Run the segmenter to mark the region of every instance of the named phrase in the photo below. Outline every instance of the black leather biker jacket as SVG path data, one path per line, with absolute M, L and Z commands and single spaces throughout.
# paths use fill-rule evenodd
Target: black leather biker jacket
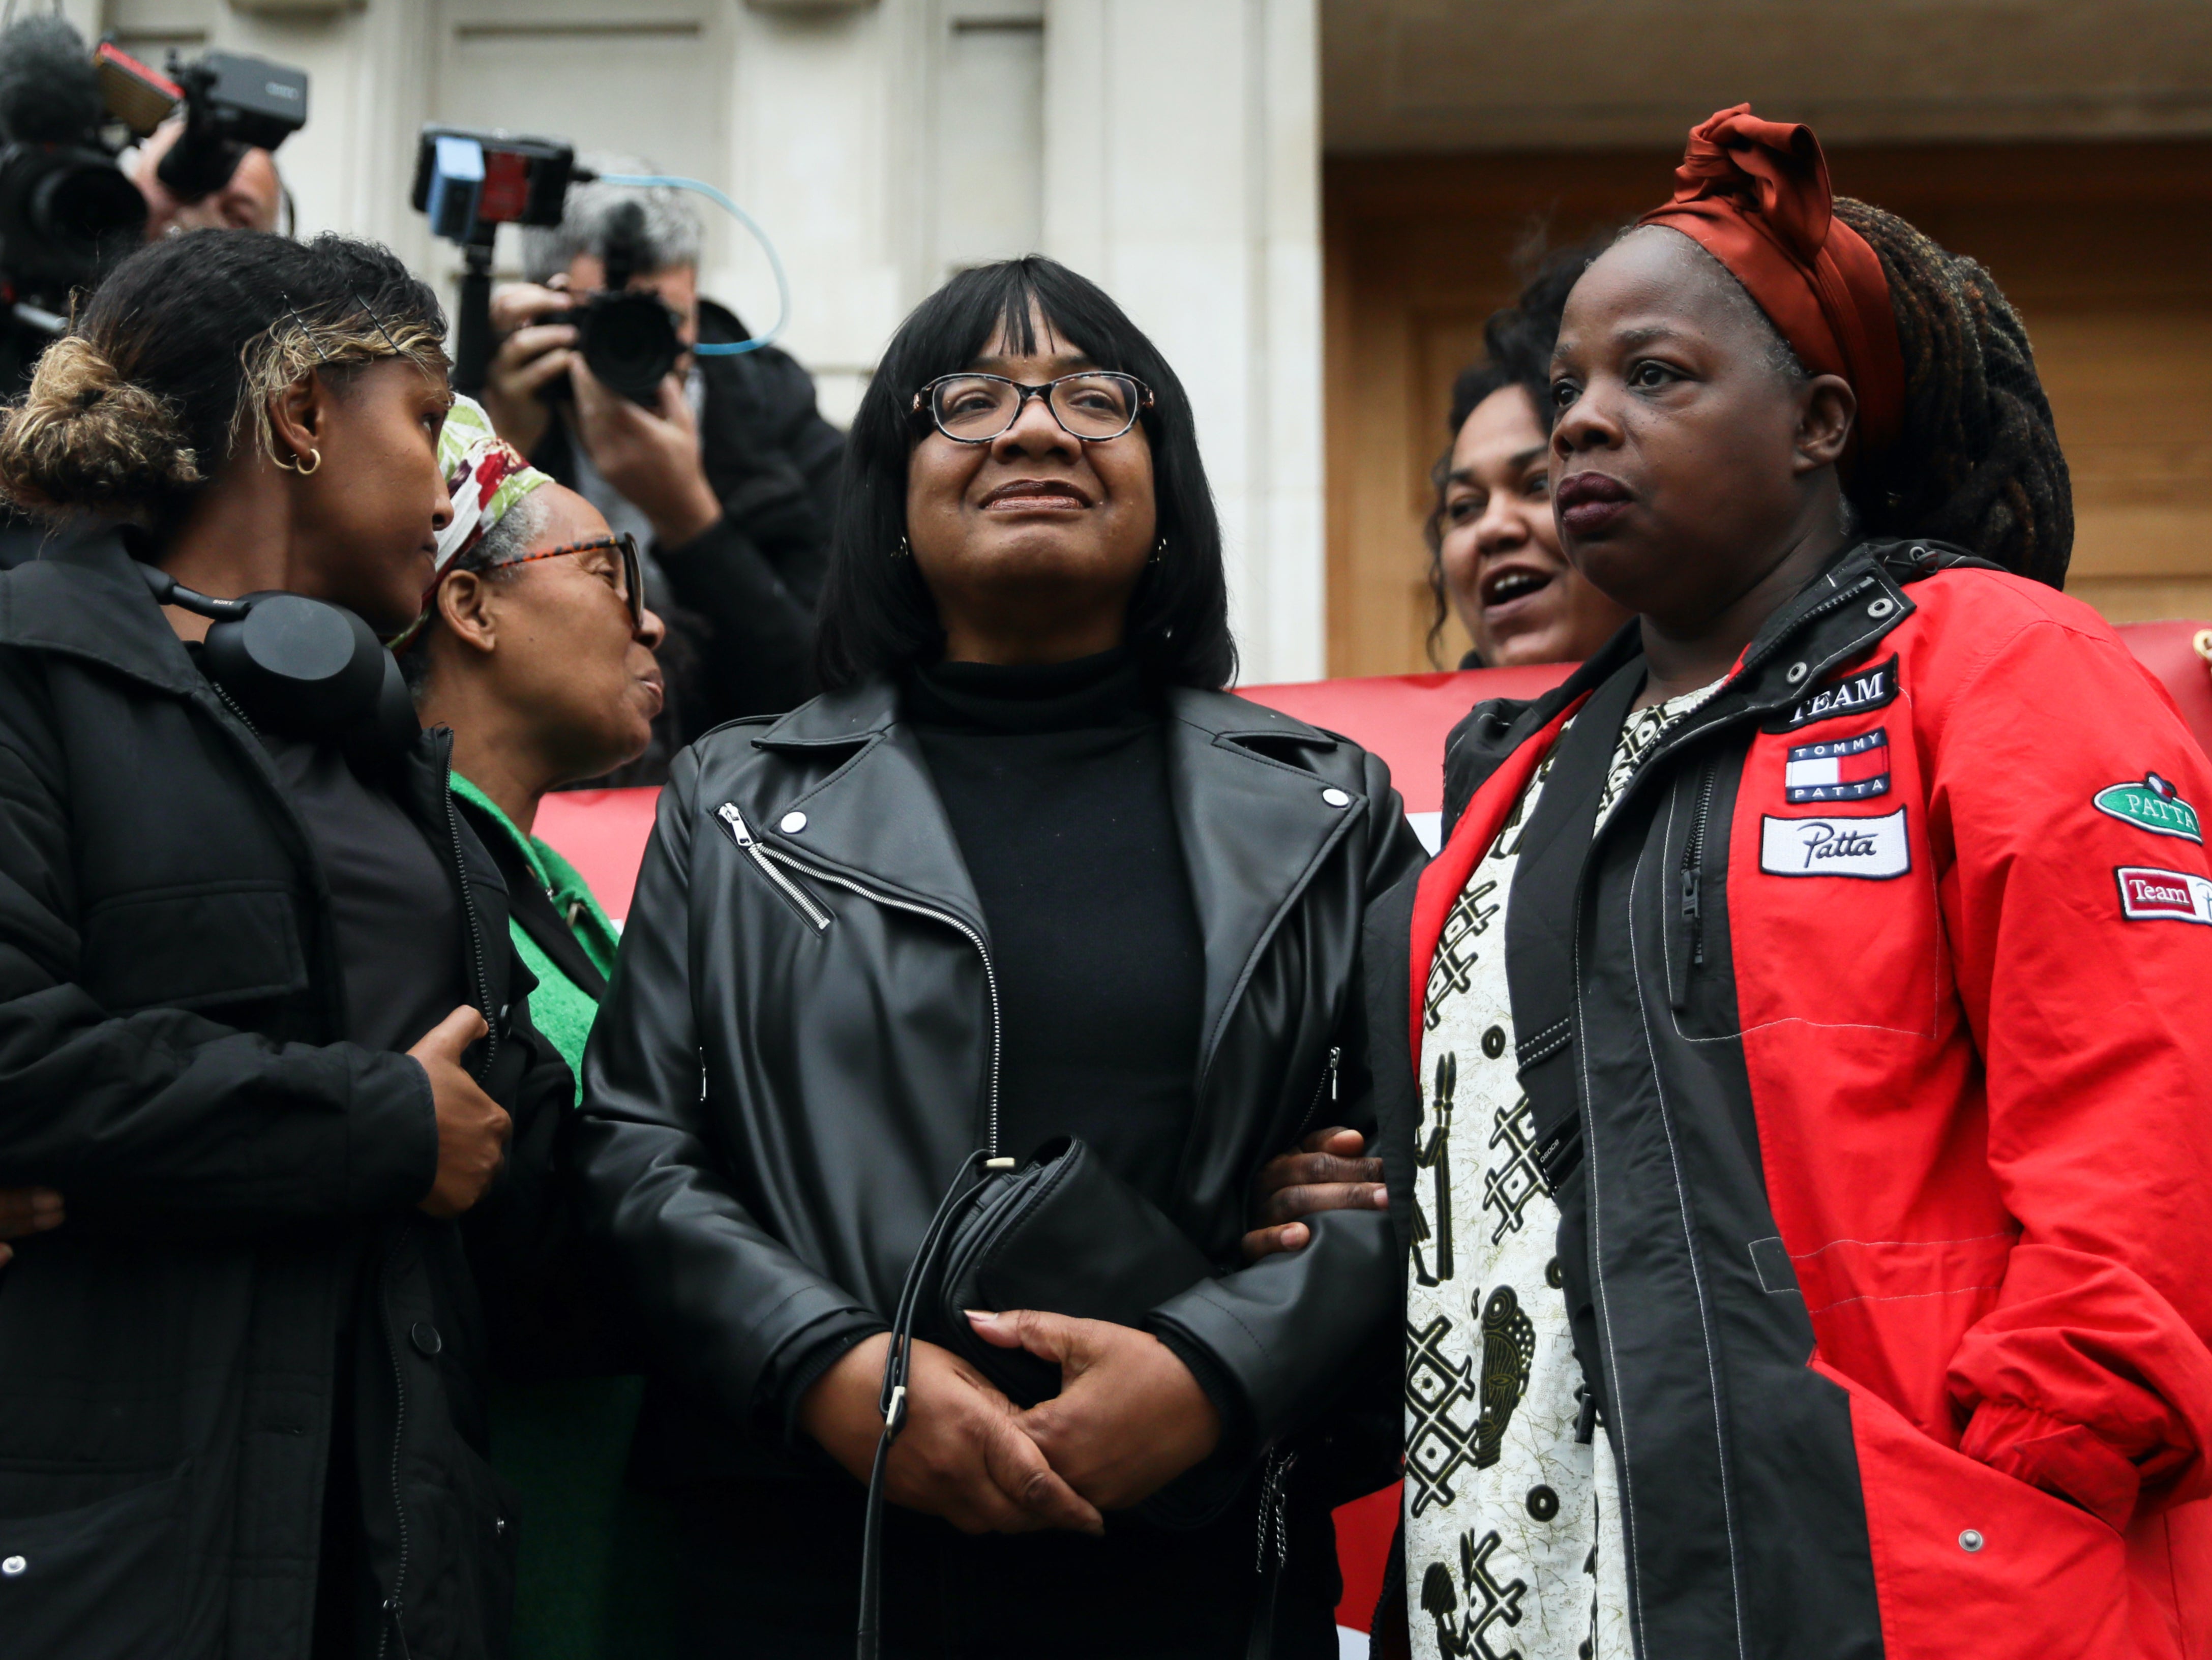
M 972 1150 L 1028 1155 L 997 1143 L 998 992 L 988 928 L 916 738 L 887 682 L 824 695 L 787 716 L 726 725 L 678 757 L 660 803 L 607 1002 L 587 1059 L 580 1149 L 596 1222 L 609 1233 L 666 1364 L 747 1430 L 745 1465 L 779 1468 L 794 1392 L 819 1372 L 823 1354 L 884 1328 L 935 1203 Z M 1206 944 L 1206 1001 L 1194 1100 L 1170 1213 L 1216 1263 L 1218 1275 L 1155 1309 L 1150 1323 L 1205 1350 L 1243 1392 L 1257 1449 L 1322 1417 L 1359 1366 L 1395 1359 L 1401 1256 L 1382 1212 L 1328 1213 L 1304 1250 L 1246 1268 L 1238 1254 L 1254 1171 L 1308 1129 L 1332 1121 L 1372 1128 L 1358 954 L 1366 904 L 1422 860 L 1382 763 L 1349 742 L 1228 694 L 1176 689 L 1167 694 L 1170 787 Z

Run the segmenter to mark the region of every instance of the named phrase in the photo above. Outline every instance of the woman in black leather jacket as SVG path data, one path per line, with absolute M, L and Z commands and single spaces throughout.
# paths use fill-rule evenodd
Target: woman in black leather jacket
M 1348 1400 L 1394 1330 L 1398 1257 L 1381 1212 L 1332 1213 L 1301 1253 L 1239 1267 L 1249 1180 L 1267 1155 L 1322 1121 L 1368 1122 L 1358 946 L 1365 903 L 1420 860 L 1382 764 L 1346 741 L 1217 690 L 1234 670 L 1219 540 L 1183 390 L 1151 344 L 1094 285 L 1035 258 L 965 272 L 922 306 L 894 339 L 855 423 L 820 646 L 826 694 L 787 716 L 724 727 L 675 763 L 587 1065 L 581 1152 L 597 1204 L 678 1385 L 647 1405 L 641 1462 L 686 1505 L 693 1649 L 798 1656 L 851 1652 L 865 1482 L 876 1449 L 889 1316 L 935 1204 L 973 1152 L 1022 1158 L 1054 1135 L 1075 1134 L 1194 1240 L 1216 1271 L 1132 1327 L 1006 1310 L 978 1330 L 1059 1364 L 1061 1393 L 1023 1412 L 945 1347 L 916 1344 L 903 1433 L 890 1455 L 885 1645 L 894 1654 L 1334 1655 L 1332 1502 L 1395 1474 L 1395 1405 L 1364 1441 Z M 1196 1488 L 1237 1495 L 1158 1526 L 1134 1507 L 1201 1465 Z

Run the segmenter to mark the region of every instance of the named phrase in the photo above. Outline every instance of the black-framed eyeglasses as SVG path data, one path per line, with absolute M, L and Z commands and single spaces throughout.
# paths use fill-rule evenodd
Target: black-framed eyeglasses
M 1090 371 L 1061 376 L 1042 385 L 1022 384 L 999 375 L 968 372 L 940 376 L 915 392 L 909 412 L 917 418 L 926 413 L 945 436 L 962 443 L 988 443 L 1012 429 L 1031 397 L 1042 398 L 1056 422 L 1070 435 L 1086 442 L 1103 442 L 1124 435 L 1154 401 L 1152 392 L 1133 377 L 1119 372 Z
M 645 604 L 639 545 L 635 536 L 627 532 L 594 537 L 493 562 L 488 569 L 507 569 L 545 559 L 605 551 L 618 555 L 618 566 L 610 582 L 628 607 L 634 631 L 643 625 Z

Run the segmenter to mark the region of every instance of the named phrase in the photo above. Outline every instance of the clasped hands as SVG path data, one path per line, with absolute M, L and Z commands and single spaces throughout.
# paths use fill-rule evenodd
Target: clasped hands
M 887 1462 L 888 1498 L 905 1507 L 943 1517 L 967 1533 L 1103 1529 L 1103 1511 L 1131 1508 L 1212 1454 L 1221 1435 L 1219 1414 L 1180 1359 L 1151 1334 L 1119 1325 L 1030 1310 L 969 1316 L 979 1335 L 1000 1347 L 1021 1348 L 1061 1367 L 1060 1395 L 1027 1410 L 1018 1408 L 975 1368 L 942 1347 L 915 1341 L 908 1373 L 907 1420 Z M 1259 1171 L 1251 1196 L 1254 1227 L 1243 1242 L 1248 1262 L 1302 1250 L 1312 1236 L 1307 1218 L 1327 1210 L 1385 1208 L 1382 1167 L 1358 1131 L 1333 1127 L 1318 1131 Z M 812 1386 L 800 1405 L 800 1426 L 857 1479 L 867 1481 L 884 1424 L 878 1408 L 890 1337 L 884 1334 L 851 1349 Z
M 1018 1407 L 969 1364 L 940 1346 L 915 1341 L 908 1375 L 906 1421 L 886 1463 L 887 1494 L 892 1503 L 943 1517 L 967 1534 L 1054 1529 L 1102 1534 L 1104 1511 L 1131 1508 L 1211 1454 L 1221 1437 L 1219 1414 L 1182 1362 L 1152 1334 L 1113 1323 L 1028 1310 L 970 1316 L 979 1336 L 1000 1347 L 1020 1348 L 1060 1366 L 1064 1385 L 1058 1395 L 1027 1410 Z M 800 1405 L 800 1426 L 860 1481 L 867 1481 L 884 1422 L 877 1409 L 890 1336 L 885 1333 L 854 1347 L 810 1389 Z

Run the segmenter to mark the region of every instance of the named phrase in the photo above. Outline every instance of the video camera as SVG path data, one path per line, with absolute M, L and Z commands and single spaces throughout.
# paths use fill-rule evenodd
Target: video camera
M 193 203 L 227 186 L 248 148 L 274 150 L 306 123 L 307 103 L 307 73 L 246 55 L 211 50 L 187 64 L 171 51 L 166 76 L 158 76 L 108 41 L 103 41 L 94 59 L 110 110 L 143 139 L 182 103 L 185 129 L 156 167 L 157 179 L 180 202 Z
M 489 290 L 492 241 L 500 223 L 550 227 L 561 223 L 568 186 L 594 177 L 574 165 L 573 148 L 556 142 L 436 126 L 426 128 L 419 143 L 412 202 L 429 216 L 431 231 L 463 246 L 466 261 L 456 344 L 455 386 L 471 393 L 482 390 L 489 357 Z M 678 313 L 652 292 L 629 290 L 643 237 L 642 209 L 625 204 L 606 248 L 604 286 L 568 310 L 539 320 L 569 323 L 578 331 L 578 349 L 592 374 L 613 390 L 649 408 L 684 352 Z M 571 395 L 568 379 L 557 376 L 540 394 L 551 402 Z
M 428 216 L 432 233 L 461 246 L 465 260 L 457 323 L 453 386 L 464 393 L 479 393 L 485 384 L 492 348 L 489 309 L 493 246 L 500 224 L 550 228 L 562 223 L 568 186 L 601 177 L 575 165 L 574 149 L 564 142 L 430 125 L 421 135 L 411 193 L 412 206 Z M 570 308 L 542 319 L 574 325 L 584 361 L 599 380 L 636 403 L 652 408 L 663 382 L 684 354 L 679 315 L 655 294 L 627 286 L 642 266 L 643 208 L 627 203 L 616 214 L 605 248 L 604 287 Z M 772 270 L 780 298 L 778 321 L 763 336 L 737 342 L 698 343 L 690 350 L 700 356 L 731 356 L 761 350 L 781 334 L 790 313 L 788 283 L 780 258 L 760 227 L 722 192 L 695 179 L 607 175 L 605 184 L 684 189 L 707 196 L 734 217 L 757 239 Z M 540 394 L 552 402 L 569 395 L 568 382 L 561 376 Z
M 56 15 L 26 18 L 0 33 L 0 306 L 3 381 L 11 382 L 52 336 L 64 330 L 73 292 L 93 285 L 144 238 L 148 204 L 114 159 L 125 143 L 148 136 L 181 104 L 187 128 L 157 171 L 179 198 L 192 201 L 227 185 L 247 145 L 273 149 L 307 119 L 307 77 L 303 72 L 237 54 L 210 52 L 189 66 L 171 58 L 171 76 L 158 74 L 106 40 L 92 53 L 73 27 Z

